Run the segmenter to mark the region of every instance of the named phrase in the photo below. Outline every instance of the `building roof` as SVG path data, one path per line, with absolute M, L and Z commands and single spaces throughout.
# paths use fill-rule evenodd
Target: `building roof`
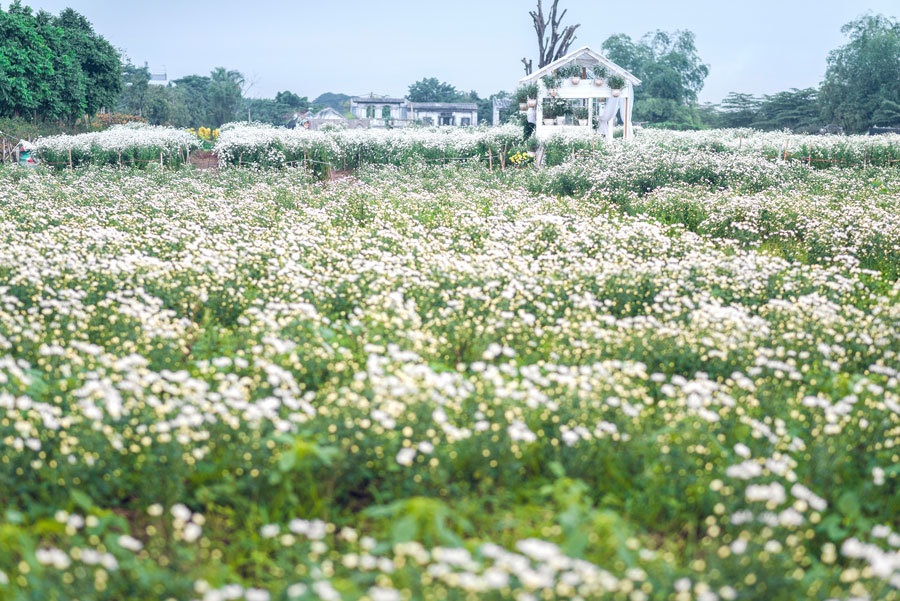
M 373 96 L 368 96 L 364 97 L 355 97 L 350 100 L 353 102 L 361 104 L 367 103 L 380 104 L 401 104 L 407 101 L 405 98 L 377 97 Z
M 591 59 L 596 62 L 603 65 L 612 71 L 620 75 L 634 85 L 641 85 L 641 80 L 623 68 L 608 59 L 586 46 L 574 51 L 527 76 L 519 80 L 521 84 L 532 82 L 569 63 L 574 62 L 579 59 Z
M 316 119 L 344 119 L 343 115 L 332 107 L 326 107 L 314 115 Z
M 432 102 L 410 103 L 411 108 L 414 110 L 446 110 L 469 111 L 476 111 L 478 108 L 476 103 L 454 103 Z

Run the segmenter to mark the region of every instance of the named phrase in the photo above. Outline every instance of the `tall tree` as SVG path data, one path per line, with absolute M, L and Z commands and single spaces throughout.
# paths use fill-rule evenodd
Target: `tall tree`
M 209 89 L 211 82 L 209 77 L 197 75 L 189 75 L 173 81 L 174 94 L 171 118 L 174 124 L 180 127 L 192 127 L 209 126 L 212 122 L 209 95 Z
M 900 22 L 882 15 L 867 14 L 845 25 L 841 31 L 850 39 L 847 43 L 829 54 L 825 78 L 820 91 L 823 117 L 830 122 L 840 124 L 846 131 L 861 132 L 876 124 L 876 116 L 891 118 L 890 106 L 900 103 Z
M 455 102 L 462 101 L 464 96 L 452 85 L 432 77 L 433 78 L 425 78 L 412 84 L 409 88 L 408 99 L 413 102 Z
M 128 62 L 123 68 L 123 86 L 118 105 L 118 109 L 129 114 L 143 116 L 150 86 L 151 76 L 147 67 L 138 67 Z
M 528 12 L 532 19 L 538 42 L 538 65 L 539 69 L 564 56 L 568 51 L 576 37 L 575 32 L 580 24 L 561 26 L 567 12 L 567 8 L 559 14 L 558 5 L 560 0 L 553 0 L 549 13 L 546 18 L 543 9 L 542 0 L 538 0 L 536 10 Z M 526 57 L 522 59 L 525 69 L 526 75 L 531 75 L 533 68 L 533 62 Z
M 762 103 L 761 99 L 751 94 L 731 92 L 723 100 L 721 104 L 722 113 L 721 117 L 723 126 L 732 128 L 749 127 L 757 120 L 760 107 Z
M 66 9 L 57 18 L 43 10 L 35 14 L 18 0 L 11 3 L 6 13 L 0 8 L 0 115 L 24 114 L 35 118 L 72 120 L 85 113 L 94 114 L 101 108 L 114 106 L 121 88 L 121 62 L 118 52 L 103 38 L 95 33 L 90 23 L 74 10 Z
M 70 42 L 70 46 L 85 76 L 85 96 L 86 112 L 92 115 L 101 109 L 114 107 L 121 91 L 121 60 L 119 54 L 109 42 L 94 32 L 91 24 L 85 17 L 68 7 L 54 20 L 54 25 L 63 29 Z
M 702 62 L 696 49 L 694 33 L 684 30 L 666 32 L 658 30 L 647 34 L 640 41 L 634 41 L 629 35 L 617 34 L 607 39 L 601 47 L 606 57 L 626 69 L 642 80 L 640 91 L 643 97 L 642 101 L 635 104 L 635 119 L 679 127 L 699 127 L 700 119 L 695 107 L 698 95 L 709 72 L 709 66 Z
M 232 121 L 241 102 L 244 77 L 240 72 L 233 70 L 227 70 L 222 67 L 218 67 L 211 74 L 208 92 L 211 118 L 214 126 L 218 127 L 227 122 Z
M 245 98 L 241 105 L 239 119 L 246 119 L 249 112 L 251 120 L 260 122 L 283 126 L 288 124 L 295 113 L 312 108 L 307 98 L 286 90 L 277 93 L 274 99 L 268 98 Z
M 39 108 L 51 102 L 51 87 L 49 82 L 53 75 L 53 54 L 40 33 L 37 23 L 29 8 L 24 6 L 17 0 L 10 5 L 6 13 L 0 9 L 0 115 L 10 115 L 17 116 L 21 114 L 32 116 Z
M 817 90 L 813 88 L 801 89 L 796 88 L 771 95 L 766 95 L 759 107 L 757 116 L 751 127 L 762 129 L 775 130 L 789 129 L 796 132 L 809 132 L 818 131 L 823 125 L 820 114 L 820 109 Z

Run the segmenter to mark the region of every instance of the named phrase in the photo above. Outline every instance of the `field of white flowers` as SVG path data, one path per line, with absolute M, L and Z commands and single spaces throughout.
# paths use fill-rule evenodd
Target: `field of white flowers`
M 322 131 L 294 130 L 262 124 L 231 123 L 222 127 L 214 148 L 221 164 L 238 166 L 283 167 L 302 163 L 322 176 L 333 170 L 355 169 L 365 165 L 407 165 L 413 162 L 436 164 L 467 160 L 494 166 L 506 165 L 512 155 L 527 150 L 522 138 L 522 128 L 514 125 L 474 128 L 414 128 L 402 130 L 359 129 Z M 698 152 L 783 160 L 806 163 L 810 168 L 900 166 L 900 136 L 816 136 L 742 129 L 689 132 L 644 129 L 626 146 L 643 151 L 657 149 L 688 154 Z M 54 136 L 38 139 L 36 143 L 38 155 L 45 163 L 59 167 L 87 165 L 121 165 L 143 167 L 161 162 L 168 167 L 176 167 L 186 161 L 190 152 L 201 146 L 201 140 L 193 132 L 138 124 L 130 124 L 87 134 Z M 577 154 L 603 155 L 618 148 L 606 144 L 605 139 L 585 127 L 582 132 L 557 133 L 542 141 L 544 161 L 549 166 L 561 165 Z
M 736 153 L 663 144 L 620 145 L 546 169 L 487 170 L 481 165 L 364 167 L 352 178 L 323 184 L 301 169 L 139 170 L 100 168 L 57 172 L 0 170 L 0 599 L 261 601 L 576 600 L 899 599 L 900 591 L 900 170 L 883 167 L 820 170 L 744 152 L 746 138 Z

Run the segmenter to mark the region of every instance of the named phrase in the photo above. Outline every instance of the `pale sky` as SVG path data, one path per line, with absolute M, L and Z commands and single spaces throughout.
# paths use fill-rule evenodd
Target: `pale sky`
M 536 55 L 536 38 L 528 12 L 537 3 L 533 0 L 374 0 L 241 2 L 234 0 L 161 0 L 142 4 L 118 0 L 23 0 L 26 5 L 57 13 L 68 5 L 86 16 L 100 33 L 139 65 L 147 61 L 154 72 L 166 70 L 171 80 L 189 74 L 206 74 L 217 65 L 239 70 L 255 83 L 248 96 L 270 97 L 285 88 L 312 99 L 324 92 L 406 95 L 409 84 L 424 77 L 437 77 L 465 91 L 476 89 L 483 97 L 501 89 L 511 91 L 524 73 L 520 58 Z M 646 0 L 642 2 L 602 2 L 586 0 L 561 0 L 561 7 L 569 8 L 566 23 L 582 23 L 572 49 L 586 45 L 597 49 L 610 34 L 625 33 L 637 39 L 650 30 L 693 30 L 701 58 L 711 67 L 700 100 L 717 101 L 732 91 L 762 94 L 817 85 L 823 77 L 828 51 L 844 43 L 840 26 L 868 11 L 900 18 L 899 0 L 791 0 L 759 0 L 755 2 Z

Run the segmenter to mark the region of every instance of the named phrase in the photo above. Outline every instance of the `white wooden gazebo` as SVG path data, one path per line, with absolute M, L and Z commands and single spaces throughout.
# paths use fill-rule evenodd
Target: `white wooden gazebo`
M 582 47 L 551 63 L 520 80 L 521 85 L 537 84 L 538 88 L 536 129 L 535 134 L 538 139 L 543 139 L 557 132 L 578 131 L 593 127 L 593 118 L 595 113 L 600 117 L 608 115 L 610 110 L 601 110 L 600 102 L 608 103 L 610 98 L 615 98 L 618 108 L 602 129 L 606 129 L 606 135 L 609 140 L 613 140 L 613 125 L 616 113 L 620 114 L 624 123 L 624 138 L 628 139 L 633 137 L 632 117 L 634 102 L 634 88 L 642 82 L 629 72 L 588 47 Z M 582 73 L 582 80 L 576 85 L 568 78 L 563 78 L 555 92 L 555 98 L 567 100 L 581 100 L 587 105 L 588 117 L 584 125 L 563 124 L 545 125 L 543 117 L 544 102 L 552 96 L 544 84 L 543 78 L 571 65 L 579 67 Z M 596 85 L 592 78 L 593 68 L 598 65 L 605 67 L 607 74 L 607 81 L 602 85 Z M 608 77 L 618 74 L 626 83 L 624 89 L 613 91 L 608 84 Z

